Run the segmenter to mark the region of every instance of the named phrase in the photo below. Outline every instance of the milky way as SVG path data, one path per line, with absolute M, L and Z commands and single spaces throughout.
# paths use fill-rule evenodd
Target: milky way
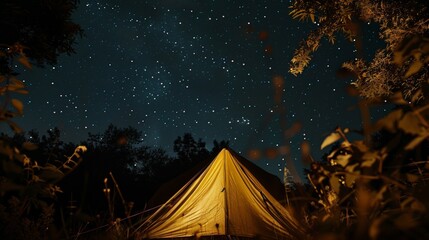
M 94 133 L 101 132 L 111 123 L 120 127 L 132 126 L 143 132 L 143 143 L 148 146 L 161 147 L 172 153 L 174 139 L 188 132 L 206 142 L 211 149 L 213 139 L 229 140 L 232 148 L 244 154 L 250 149 L 263 149 L 290 144 L 292 159 L 300 166 L 300 143 L 305 140 L 310 142 L 316 159 L 320 159 L 319 146 L 324 137 L 338 125 L 357 128 L 361 125 L 359 112 L 355 107 L 357 100 L 345 93 L 344 88 L 351 80 L 336 79 L 335 73 L 342 62 L 356 58 L 353 45 L 339 35 L 337 45 L 331 45 L 324 41 L 309 67 L 301 76 L 295 77 L 288 73 L 290 59 L 299 43 L 317 23 L 301 22 L 291 19 L 288 14 L 290 1 L 162 1 L 116 0 L 98 1 L 82 0 L 73 18 L 85 30 L 85 34 L 75 46 L 76 54 L 61 57 L 57 66 L 26 71 L 19 76 L 28 86 L 30 94 L 24 98 L 26 105 L 25 116 L 18 121 L 27 130 L 36 129 L 42 132 L 54 127 L 60 127 L 63 140 L 76 142 L 86 139 L 88 132 Z M 303 127 L 299 133 L 285 143 L 275 106 L 272 80 L 274 76 L 282 76 L 285 80 L 281 102 L 285 109 L 287 125 L 300 121 Z M 284 158 L 257 160 L 258 165 L 280 176 L 284 165 Z

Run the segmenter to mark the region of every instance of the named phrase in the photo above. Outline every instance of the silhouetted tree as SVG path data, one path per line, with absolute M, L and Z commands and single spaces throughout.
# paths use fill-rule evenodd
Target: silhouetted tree
M 42 67 L 46 64 L 56 64 L 58 56 L 64 53 L 69 54 L 74 52 L 73 44 L 75 43 L 77 36 L 82 35 L 82 30 L 80 26 L 72 21 L 71 17 L 78 4 L 78 0 L 34 0 L 30 1 L 22 0 L 2 0 L 0 3 L 0 74 L 7 74 L 12 73 L 11 64 L 10 60 L 17 56 L 29 58 L 35 64 Z M 22 58 L 20 61 L 27 61 Z
M 214 139 L 213 144 L 214 145 L 211 151 L 211 155 L 213 156 L 218 154 L 223 148 L 228 148 L 229 146 L 229 141 L 227 141 L 223 140 L 219 142 L 216 139 L 215 141 Z
M 174 142 L 174 151 L 177 155 L 178 160 L 183 163 L 193 163 L 199 161 L 205 160 L 208 157 L 209 153 L 207 149 L 205 147 L 205 142 L 203 142 L 200 138 L 197 142 L 193 137 L 191 133 L 185 133 L 182 138 L 179 136 Z

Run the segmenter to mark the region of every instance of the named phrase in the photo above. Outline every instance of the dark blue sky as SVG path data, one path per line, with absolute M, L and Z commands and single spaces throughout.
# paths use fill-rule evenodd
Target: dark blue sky
M 117 0 L 98 1 L 82 0 L 73 18 L 84 28 L 85 34 L 75 47 L 77 54 L 61 57 L 57 66 L 27 71 L 20 76 L 28 86 L 31 95 L 26 96 L 25 116 L 18 121 L 25 130 L 36 129 L 44 133 L 48 128 L 59 127 L 64 140 L 77 142 L 86 139 L 88 132 L 102 132 L 111 123 L 118 126 L 132 126 L 142 131 L 144 144 L 150 146 L 161 147 L 172 153 L 174 139 L 187 132 L 207 142 L 210 149 L 214 140 L 229 140 L 233 149 L 244 154 L 250 149 L 263 149 L 282 146 L 285 142 L 274 105 L 273 76 L 280 75 L 286 80 L 281 101 L 286 110 L 287 126 L 298 121 L 303 124 L 303 129 L 286 143 L 291 146 L 291 156 L 301 173 L 300 152 L 299 148 L 302 141 L 310 141 L 316 159 L 320 158 L 319 146 L 324 137 L 338 125 L 359 128 L 360 116 L 357 110 L 350 110 L 357 101 L 344 92 L 347 81 L 335 78 L 335 72 L 344 61 L 356 58 L 353 46 L 340 36 L 338 44 L 333 46 L 323 41 L 310 66 L 301 76 L 295 77 L 288 73 L 289 63 L 294 50 L 315 24 L 293 21 L 288 14 L 290 1 L 209 1 L 167 0 L 163 1 Z M 256 163 L 280 177 L 284 162 L 282 157 L 269 160 L 261 159 Z M 273 50 L 268 55 L 264 50 L 269 46 Z M 371 43 L 367 42 L 367 48 L 371 48 Z

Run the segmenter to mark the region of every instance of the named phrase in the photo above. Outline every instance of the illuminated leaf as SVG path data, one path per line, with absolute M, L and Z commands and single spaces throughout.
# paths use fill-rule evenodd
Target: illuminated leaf
M 420 135 L 419 136 L 414 138 L 410 143 L 405 146 L 405 150 L 411 150 L 413 149 L 421 143 L 421 142 L 429 137 L 429 132 L 425 132 L 424 134 Z
M 413 95 L 411 101 L 414 102 L 418 101 L 419 99 L 423 97 L 422 89 L 418 89 Z
M 326 177 L 325 176 L 321 176 L 317 179 L 317 183 L 321 184 L 322 182 L 323 184 L 323 180 L 324 181 Z
M 370 225 L 368 233 L 371 240 L 372 239 L 379 239 L 379 236 L 381 228 L 381 224 L 383 221 L 383 219 L 381 218 L 376 218 Z
M 356 171 L 357 172 L 359 172 L 359 168 L 357 167 L 359 167 L 359 163 L 354 163 L 356 164 L 346 166 L 345 169 L 347 172 L 351 172 L 352 173 Z
M 355 175 L 350 174 L 346 174 L 345 177 L 345 182 L 347 187 L 351 188 L 355 182 L 355 181 L 357 178 L 357 176 Z
M 15 122 L 8 120 L 7 122 L 8 124 L 15 133 L 21 133 L 23 131 Z
M 335 176 L 331 176 L 330 179 L 329 179 L 332 190 L 336 192 L 338 194 L 340 190 L 340 187 L 339 178 Z
M 388 114 L 388 115 L 377 122 L 377 126 L 380 128 L 383 128 L 391 132 L 395 132 L 396 128 L 396 122 L 402 117 L 403 113 L 404 112 L 400 109 L 398 110 L 396 110 Z
M 425 210 L 427 210 L 425 205 L 421 202 L 419 200 L 415 199 L 411 204 L 411 206 L 410 206 L 413 211 L 417 212 L 421 212 L 423 213 L 427 211 Z
M 24 88 L 25 86 L 25 84 L 20 80 L 15 77 L 11 77 L 13 78 L 10 78 L 11 84 L 9 85 L 15 85 L 19 88 Z
M 312 159 L 311 154 L 310 145 L 308 141 L 303 141 L 301 145 L 301 150 L 302 160 L 306 165 L 310 165 L 312 163 Z
M 362 167 L 372 167 L 377 160 L 378 156 L 377 152 L 365 152 L 363 156 L 362 157 L 363 162 L 361 164 Z
M 400 66 L 412 55 L 414 50 L 418 49 L 420 42 L 420 37 L 416 36 L 412 36 L 405 39 L 401 42 L 399 46 L 394 52 L 394 57 L 393 59 L 394 63 Z
M 363 142 L 365 141 L 357 141 L 353 142 L 354 147 L 355 147 L 361 152 L 367 152 L 368 150 L 368 146 Z
M 405 75 L 405 77 L 409 77 L 414 74 L 418 72 L 424 65 L 420 60 L 415 60 L 410 66 L 408 70 Z
M 28 90 L 22 89 L 18 89 L 13 91 L 16 93 L 23 94 L 28 94 L 29 93 Z
M 23 107 L 24 107 L 22 102 L 20 100 L 16 99 L 12 99 L 11 102 L 12 106 L 18 111 L 18 113 L 22 115 L 23 113 Z
M 8 92 L 9 91 L 16 92 L 20 90 L 23 90 L 25 87 L 24 83 L 15 77 L 13 77 L 9 78 L 10 81 L 7 87 Z
M 331 216 L 328 214 L 327 214 L 322 218 L 322 222 L 324 222 L 328 221 Z
M 45 181 L 56 181 L 61 179 L 64 175 L 64 173 L 58 169 L 58 168 L 53 165 L 49 164 L 46 164 L 46 166 L 42 167 L 42 171 L 39 177 Z
M 370 159 L 362 162 L 361 166 L 364 167 L 369 167 L 369 168 L 373 166 L 377 159 L 373 158 L 375 159 Z
M 30 142 L 24 142 L 22 146 L 25 150 L 32 151 L 37 149 L 39 147 L 35 144 Z
M 382 201 L 383 201 L 385 193 L 388 191 L 388 186 L 386 185 L 384 185 L 377 193 L 375 197 L 377 200 Z
M 290 128 L 286 130 L 284 134 L 286 138 L 291 138 L 297 134 L 302 128 L 302 124 L 299 122 L 294 122 Z
M 413 112 L 408 112 L 410 113 L 406 113 L 404 117 L 399 121 L 398 125 L 399 129 L 403 130 L 405 132 L 411 134 L 418 135 L 420 134 L 422 130 L 420 125 L 420 121 Z
M 301 145 L 301 152 L 303 156 L 307 156 L 311 154 L 310 151 L 310 145 L 308 141 L 303 141 Z
M 419 180 L 419 176 L 414 174 L 407 173 L 406 175 L 408 182 L 413 183 L 417 182 Z
M 395 93 L 391 96 L 389 100 L 393 103 L 399 105 L 404 105 L 408 104 L 408 102 L 404 100 L 403 96 L 401 92 L 397 92 Z
M 414 216 L 410 213 L 403 213 L 397 218 L 396 218 L 394 222 L 396 227 L 400 230 L 409 230 L 417 226 L 418 224 L 418 223 Z
M 336 39 L 334 35 L 330 35 L 329 37 L 328 35 L 328 39 L 329 43 L 334 44 Z
M 337 156 L 336 160 L 335 158 L 336 163 L 337 163 L 343 167 L 346 167 L 349 163 L 350 159 L 352 155 L 350 154 L 346 154 L 348 155 L 341 155 Z
M 29 69 L 33 68 L 32 67 L 32 66 L 29 61 L 27 57 L 23 55 L 21 55 L 18 59 L 19 62 L 24 66 Z
M 321 149 L 326 148 L 324 147 L 328 146 L 337 141 L 340 139 L 341 139 L 341 135 L 339 133 L 335 132 L 334 132 L 329 135 L 329 136 L 325 138 L 321 145 Z

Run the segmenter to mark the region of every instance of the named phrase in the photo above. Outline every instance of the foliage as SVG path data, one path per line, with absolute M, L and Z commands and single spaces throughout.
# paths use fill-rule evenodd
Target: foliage
M 339 1 L 318 1 L 296 0 L 291 7 L 291 17 L 303 20 L 310 20 L 318 25 L 300 45 L 292 59 L 290 72 L 295 75 L 300 74 L 309 63 L 312 55 L 318 48 L 322 39 L 326 37 L 333 44 L 338 33 L 342 33 L 355 44 L 358 55 L 354 61 L 344 63 L 338 75 L 355 77 L 350 93 L 364 97 L 358 101 L 362 114 L 363 129 L 361 138 L 349 140 L 350 130 L 338 128 L 322 142 L 321 149 L 334 145 L 323 161 L 312 162 L 310 169 L 305 171 L 313 189 L 310 202 L 306 207 L 305 222 L 311 226 L 311 236 L 315 238 L 340 239 L 428 239 L 429 199 L 427 180 L 429 176 L 429 116 L 428 111 L 429 77 L 428 73 L 429 53 L 428 29 L 429 10 L 424 1 L 343 0 Z M 371 22 L 376 23 L 380 30 L 380 37 L 385 43 L 384 48 L 377 50 L 373 58 L 368 61 L 361 56 L 362 45 L 361 26 Z M 372 125 L 368 107 L 385 103 L 397 105 L 390 113 Z
M 74 52 L 73 45 L 75 43 L 76 37 L 82 34 L 81 26 L 71 21 L 71 16 L 78 4 L 78 0 L 36 0 L 32 1 L 20 0 L 1 0 L 0 5 L 0 74 L 8 75 L 13 73 L 11 62 L 15 57 L 25 66 L 31 67 L 30 62 L 31 61 L 38 66 L 43 66 L 46 64 L 56 64 L 58 56 L 65 53 L 69 54 Z
M 18 99 L 13 96 L 20 94 L 26 94 L 28 93 L 23 82 L 18 79 L 12 75 L 0 75 L 0 122 L 6 122 L 11 128 L 15 132 L 21 132 L 22 130 L 12 119 L 15 117 L 23 115 L 24 104 Z
M 44 239 L 47 235 L 47 231 L 52 223 L 54 210 L 53 201 L 56 199 L 57 193 L 62 192 L 58 183 L 64 176 L 74 170 L 82 159 L 81 154 L 87 150 L 84 146 L 78 146 L 70 157 L 60 165 L 48 164 L 41 164 L 31 159 L 21 151 L 31 151 L 38 147 L 30 142 L 24 142 L 21 148 L 13 147 L 9 141 L 2 139 L 0 142 L 0 205 L 0 235 L 2 239 L 27 239 L 31 237 L 34 239 Z
M 392 1 L 372 0 L 356 1 L 358 0 L 324 1 L 295 0 L 291 8 L 290 16 L 301 20 L 308 19 L 317 24 L 317 28 L 309 34 L 306 40 L 301 42 L 291 61 L 290 72 L 295 75 L 301 74 L 308 65 L 314 52 L 318 49 L 323 38 L 327 38 L 332 44 L 339 33 L 343 33 L 349 40 L 355 44 L 358 55 L 356 59 L 343 65 L 344 69 L 338 73 L 345 76 L 352 75 L 357 79 L 353 83 L 357 88 L 360 95 L 371 100 L 388 97 L 399 90 L 407 101 L 415 101 L 421 99 L 421 95 L 413 98 L 428 78 L 429 46 L 428 36 L 429 32 L 429 10 L 425 0 L 409 0 Z M 362 41 L 360 34 L 362 24 L 373 22 L 379 26 L 380 30 L 379 36 L 386 44 L 384 48 L 377 50 L 374 58 L 367 62 L 360 55 L 362 48 Z
M 364 140 L 349 141 L 344 130 L 339 128 L 325 139 L 322 148 L 339 140 L 343 142 L 334 148 L 323 162 L 313 162 L 308 173 L 308 178 L 318 195 L 317 200 L 312 203 L 318 210 L 311 213 L 313 227 L 316 232 L 321 231 L 321 226 L 329 226 L 331 232 L 342 231 L 349 238 L 354 233 L 356 238 L 386 239 L 387 237 L 395 239 L 419 239 L 429 237 L 427 221 L 429 217 L 429 198 L 427 181 L 429 177 L 429 131 L 428 118 L 421 113 L 428 110 L 429 105 L 422 107 L 417 107 L 406 105 L 392 112 L 372 126 L 372 131 L 377 132 Z
M 18 94 L 26 94 L 28 93 L 23 82 L 17 78 L 16 65 L 16 60 L 22 66 L 29 69 L 34 65 L 42 67 L 48 64 L 56 64 L 58 56 L 65 53 L 70 54 L 74 52 L 73 46 L 77 37 L 82 35 L 82 30 L 79 25 L 71 21 L 71 15 L 77 7 L 78 0 L 37 0 L 33 1 L 17 0 L 1 0 L 0 5 L 0 102 L 0 121 L 5 122 L 11 127 L 14 132 L 19 132 L 23 130 L 11 119 L 15 117 L 23 115 L 24 104 L 15 96 Z
M 205 148 L 205 144 L 200 138 L 197 142 L 190 133 L 185 133 L 182 138 L 179 136 L 174 142 L 174 150 L 177 154 L 178 158 L 179 161 L 188 162 L 194 162 L 200 160 L 204 160 L 208 157 L 209 153 L 207 149 Z

